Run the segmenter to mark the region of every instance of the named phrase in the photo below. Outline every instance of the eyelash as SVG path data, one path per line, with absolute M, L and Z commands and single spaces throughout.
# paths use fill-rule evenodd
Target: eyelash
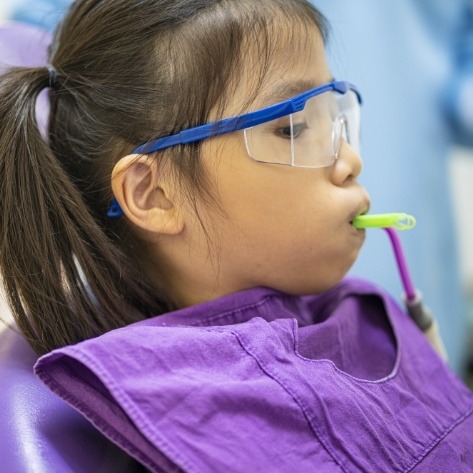
M 293 128 L 294 136 L 295 139 L 299 137 L 302 132 L 308 129 L 308 127 L 306 123 L 300 123 L 296 124 L 293 124 Z M 280 137 L 287 139 L 290 139 L 290 126 L 284 126 L 286 127 L 281 127 L 276 129 L 276 134 Z M 287 133 L 284 132 L 287 131 Z

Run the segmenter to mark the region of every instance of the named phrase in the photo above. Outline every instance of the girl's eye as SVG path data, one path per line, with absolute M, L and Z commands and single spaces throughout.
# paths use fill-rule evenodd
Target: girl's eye
M 306 123 L 300 123 L 296 124 L 293 124 L 292 131 L 292 136 L 294 139 L 299 137 L 308 127 Z M 276 130 L 276 134 L 286 139 L 290 139 L 291 137 L 291 129 L 290 125 L 285 127 L 281 127 Z

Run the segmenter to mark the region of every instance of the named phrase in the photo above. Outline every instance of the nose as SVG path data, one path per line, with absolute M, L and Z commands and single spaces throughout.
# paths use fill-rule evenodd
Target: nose
M 360 174 L 362 169 L 362 160 L 358 152 L 345 141 L 342 140 L 337 158 L 331 168 L 331 178 L 333 183 L 340 186 L 352 181 L 355 181 Z

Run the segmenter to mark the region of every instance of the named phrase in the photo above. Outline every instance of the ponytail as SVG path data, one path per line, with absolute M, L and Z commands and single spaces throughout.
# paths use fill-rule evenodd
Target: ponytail
M 16 324 L 38 354 L 57 347 L 77 342 L 127 324 L 152 313 L 162 313 L 170 308 L 156 296 L 134 267 L 98 224 L 85 204 L 80 192 L 42 136 L 35 118 L 35 102 L 40 91 L 51 84 L 51 71 L 46 68 L 12 68 L 0 77 L 0 274 Z

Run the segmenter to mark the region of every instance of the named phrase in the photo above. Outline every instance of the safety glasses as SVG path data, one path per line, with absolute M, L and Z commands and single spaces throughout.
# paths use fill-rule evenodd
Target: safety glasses
M 175 146 L 198 142 L 212 137 L 243 130 L 246 148 L 249 157 L 259 162 L 300 167 L 315 168 L 330 166 L 338 157 L 342 141 L 345 141 L 358 151 L 360 138 L 360 106 L 362 102 L 361 95 L 355 86 L 345 81 L 334 81 L 309 90 L 294 97 L 265 108 L 185 130 L 179 133 L 148 142 L 139 146 L 132 151 L 133 154 L 149 154 Z M 120 217 L 123 213 L 115 199 L 108 210 L 108 216 L 112 218 Z

